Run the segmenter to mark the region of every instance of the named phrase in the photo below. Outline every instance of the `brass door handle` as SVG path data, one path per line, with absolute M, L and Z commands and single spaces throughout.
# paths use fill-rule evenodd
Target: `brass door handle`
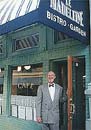
M 75 113 L 75 105 L 71 103 L 70 106 L 71 104 L 71 109 L 70 113 L 73 114 Z

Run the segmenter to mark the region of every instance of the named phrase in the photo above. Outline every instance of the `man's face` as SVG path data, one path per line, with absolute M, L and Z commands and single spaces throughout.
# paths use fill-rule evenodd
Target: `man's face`
M 48 82 L 48 83 L 52 84 L 50 83 L 53 83 L 56 77 L 54 72 L 50 71 L 47 76 Z

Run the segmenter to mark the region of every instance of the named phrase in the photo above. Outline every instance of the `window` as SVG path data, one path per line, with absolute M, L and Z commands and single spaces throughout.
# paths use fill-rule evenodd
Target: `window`
M 26 48 L 30 48 L 37 47 L 39 43 L 39 33 L 36 33 L 29 36 L 25 37 L 24 37 L 20 39 L 15 39 L 14 42 L 14 51 L 15 51 Z
M 59 41 L 66 40 L 64 39 L 68 39 L 71 38 L 67 35 L 61 32 L 59 32 L 55 30 L 54 33 L 54 41 L 55 43 Z
M 3 87 L 4 75 L 4 69 L 2 68 L 0 68 L 0 116 L 2 113 L 2 106 L 3 94 Z
M 31 65 L 24 66 L 21 66 L 15 67 L 14 71 L 13 69 L 12 79 L 13 83 L 12 81 L 12 95 L 16 95 L 31 96 L 36 96 L 37 94 L 37 89 L 40 84 L 42 84 L 42 65 L 40 64 L 38 64 L 36 65 L 29 66 Z M 18 68 L 19 67 L 21 68 Z
M 3 94 L 3 87 L 4 75 L 4 69 L 0 68 L 0 94 Z
M 11 116 L 18 117 L 16 118 L 21 118 L 27 120 L 34 120 L 35 122 L 36 118 L 36 115 L 35 104 L 37 93 L 38 86 L 42 84 L 43 73 L 43 69 L 42 64 L 32 64 L 34 65 L 18 66 L 13 68 L 12 75 L 12 80 L 11 97 Z
M 3 52 L 3 45 L 1 41 L 0 43 L 0 54 L 4 53 Z

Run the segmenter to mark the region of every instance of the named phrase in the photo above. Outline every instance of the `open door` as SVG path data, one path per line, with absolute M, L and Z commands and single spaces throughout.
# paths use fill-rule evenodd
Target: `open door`
M 68 86 L 67 90 L 68 100 L 67 108 L 68 114 L 68 130 L 85 130 L 85 97 L 84 92 L 85 86 L 84 88 L 85 79 L 84 81 L 85 73 L 85 62 L 84 58 L 80 59 L 72 57 L 73 56 L 68 56 Z
M 68 87 L 67 91 L 68 99 L 68 130 L 72 130 L 72 117 L 74 113 L 75 109 L 75 107 L 72 100 L 73 96 L 72 82 L 72 64 L 73 60 L 72 56 L 68 56 Z
M 56 82 L 62 86 L 63 88 L 63 93 L 64 95 L 67 91 L 68 97 L 68 98 L 67 102 L 64 103 L 61 110 L 60 119 L 61 117 L 60 124 L 60 130 L 85 130 L 85 96 L 84 92 L 85 88 L 85 58 L 83 57 L 76 57 L 68 56 L 68 59 L 59 59 L 55 61 L 53 61 L 53 69 L 57 76 L 56 77 Z

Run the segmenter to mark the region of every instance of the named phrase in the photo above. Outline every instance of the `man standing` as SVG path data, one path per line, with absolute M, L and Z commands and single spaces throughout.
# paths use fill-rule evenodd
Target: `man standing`
M 60 106 L 61 102 L 63 102 L 62 91 L 63 90 L 62 87 L 55 83 L 54 82 L 54 81 L 56 77 L 54 72 L 53 71 L 49 71 L 51 72 L 48 72 L 47 77 L 48 83 L 43 85 L 40 85 L 37 92 L 36 110 L 37 122 L 39 123 L 43 123 L 42 128 L 42 130 L 59 130 L 59 116 L 60 118 L 59 114 Z

